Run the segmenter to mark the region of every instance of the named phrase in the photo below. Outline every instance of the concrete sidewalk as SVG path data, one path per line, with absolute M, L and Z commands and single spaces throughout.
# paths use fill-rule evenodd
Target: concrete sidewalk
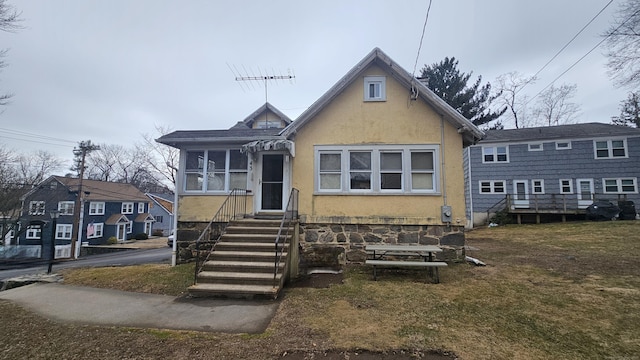
M 80 324 L 201 331 L 235 333 L 259 333 L 264 332 L 279 306 L 278 301 L 257 301 L 235 300 L 191 299 L 176 298 L 169 296 L 127 292 L 113 290 L 53 284 L 38 283 L 0 292 L 0 299 L 8 300 L 18 304 L 45 317 L 56 321 Z

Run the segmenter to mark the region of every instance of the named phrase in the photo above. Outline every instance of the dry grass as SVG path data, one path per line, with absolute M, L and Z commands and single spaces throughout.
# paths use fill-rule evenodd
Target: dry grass
M 468 254 L 487 262 L 486 267 L 457 264 L 441 270 L 441 284 L 424 283 L 424 271 L 385 269 L 377 282 L 371 281 L 371 269 L 364 267 L 351 267 L 346 270 L 343 283 L 326 288 L 292 288 L 287 290 L 277 314 L 264 334 L 252 336 L 72 326 L 52 323 L 20 310 L 7 302 L 0 302 L 0 353 L 7 358 L 58 358 L 77 359 L 89 357 L 105 359 L 128 358 L 193 358 L 224 359 L 245 358 L 264 359 L 277 358 L 286 351 L 318 352 L 328 349 L 367 349 L 371 350 L 412 349 L 422 350 L 441 349 L 454 352 L 462 359 L 640 359 L 640 221 L 527 225 L 480 229 L 468 233 L 467 243 L 474 248 Z M 191 270 L 146 266 L 118 268 L 74 270 L 65 274 L 66 282 L 131 290 L 178 294 L 185 290 L 191 279 Z M 17 347 L 6 339 L 19 339 L 23 335 L 27 338 L 42 338 L 47 340 Z M 174 281 L 179 285 L 155 285 Z

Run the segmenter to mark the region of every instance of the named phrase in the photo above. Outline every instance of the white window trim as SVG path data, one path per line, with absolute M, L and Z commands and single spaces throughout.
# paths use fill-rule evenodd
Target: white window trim
M 37 227 L 28 227 L 25 234 L 26 239 L 32 239 L 30 240 L 37 239 L 41 239 L 42 229 L 43 228 Z
M 570 150 L 572 147 L 572 142 L 570 141 L 557 141 L 555 144 L 556 151 L 557 150 Z M 559 144 L 567 144 L 567 146 L 565 147 L 559 147 Z
M 381 195 L 385 194 L 396 195 L 439 195 L 440 189 L 439 177 L 440 172 L 439 163 L 439 155 L 440 149 L 439 145 L 348 145 L 344 146 L 326 145 L 315 145 L 314 150 L 314 194 L 321 195 L 339 194 L 344 195 Z M 350 189 L 350 175 L 349 154 L 354 151 L 360 151 L 371 152 L 371 189 Z M 412 188 L 411 152 L 431 152 L 433 156 L 433 189 L 422 190 Z M 380 154 L 384 152 L 394 152 L 402 154 L 402 184 L 401 189 L 381 189 Z M 320 189 L 320 153 L 341 154 L 341 174 L 340 190 L 334 189 Z
M 606 194 L 629 194 L 638 193 L 638 189 L 637 178 L 633 177 L 628 177 L 630 178 L 603 178 L 602 181 L 603 193 Z M 623 191 L 623 187 L 622 182 L 624 180 L 632 180 L 633 182 L 634 190 L 632 191 Z M 615 180 L 617 189 L 615 192 L 607 191 L 606 186 L 606 182 L 604 182 L 608 180 L 611 181 L 611 180 Z
M 481 150 L 482 152 L 481 157 L 482 155 L 482 163 L 491 163 L 489 164 L 498 163 L 510 163 L 509 146 L 507 145 L 503 145 L 505 146 L 482 146 Z M 501 148 L 504 147 L 505 149 L 506 160 L 504 161 L 498 161 L 498 148 Z M 492 149 L 493 157 L 494 157 L 492 161 L 486 161 L 485 158 L 485 149 Z
M 105 213 L 105 202 L 90 202 L 89 207 L 89 215 L 104 215 Z
M 131 234 L 133 231 L 133 223 L 134 222 L 130 221 L 126 224 L 125 223 L 126 228 L 126 232 L 127 234 Z
M 367 102 L 386 101 L 386 76 L 364 76 L 364 101 Z M 369 85 L 373 83 L 380 83 L 380 97 L 369 97 Z
M 55 234 L 55 239 L 71 240 L 72 236 L 72 224 L 58 224 L 56 225 Z M 64 235 L 60 236 L 59 236 L 60 231 Z M 66 237 L 65 234 L 69 234 Z
M 184 155 L 182 156 L 181 161 L 186 164 L 187 152 L 203 152 L 203 168 L 200 170 L 187 172 L 185 167 L 180 177 L 180 178 L 183 183 L 181 187 L 183 193 L 195 194 L 200 193 L 206 193 L 225 194 L 234 189 L 230 189 L 231 174 L 237 174 L 239 173 L 246 174 L 247 178 L 246 188 L 248 188 L 249 178 L 249 170 L 252 166 L 251 159 L 247 159 L 247 169 L 231 169 L 231 151 L 240 151 L 238 148 L 228 149 L 207 148 L 207 149 L 198 148 L 196 149 L 186 149 L 183 151 Z M 225 180 L 224 189 L 220 190 L 211 190 L 207 189 L 208 184 L 207 177 L 209 172 L 208 165 L 208 161 L 209 151 L 224 151 L 226 154 L 224 175 L 225 173 Z M 187 183 L 186 178 L 188 174 L 201 174 L 203 183 L 201 189 L 186 189 Z
M 628 144 L 626 138 L 613 138 L 605 140 L 599 139 L 593 141 L 594 159 L 621 159 L 629 157 Z M 622 141 L 623 143 L 625 154 L 624 156 L 613 156 L 613 146 L 612 141 Z M 606 142 L 607 146 L 608 156 L 606 157 L 598 157 L 597 152 L 598 152 L 597 145 L 598 142 Z
M 139 214 L 142 213 L 144 213 L 145 205 L 145 203 L 143 202 L 138 202 L 138 205 L 137 210 Z
M 528 146 L 528 151 L 543 151 L 544 147 L 543 143 L 529 143 Z M 483 155 L 483 160 L 484 158 L 484 153 Z M 536 146 L 539 146 L 537 149 Z
M 28 211 L 29 215 L 44 215 L 45 213 L 46 205 L 45 201 L 30 201 L 29 204 L 29 209 Z M 35 211 L 31 210 L 35 207 Z
M 62 201 L 58 202 L 58 210 L 60 215 L 73 215 L 75 210 L 75 203 L 72 201 Z M 68 212 L 65 210 L 69 210 L 70 207 L 71 212 Z
M 480 180 L 478 183 L 478 188 L 479 194 L 506 194 L 507 192 L 506 188 L 507 184 L 508 183 L 504 180 Z M 482 187 L 483 189 L 482 183 L 489 183 L 490 185 L 490 192 L 482 192 Z M 496 183 L 501 183 L 503 191 L 499 192 L 496 192 Z
M 133 214 L 134 212 L 134 203 L 132 202 L 123 202 L 121 206 L 121 213 L 124 214 Z
M 532 179 L 531 182 L 531 194 L 536 194 L 538 195 L 545 194 L 545 192 L 544 179 Z M 535 182 L 540 182 L 541 191 L 540 192 L 536 192 L 535 190 L 536 186 L 535 187 Z
M 89 239 L 99 238 L 103 236 L 104 227 L 104 223 L 93 223 L 94 228 L 94 232 L 93 235 L 86 237 Z
M 573 180 L 571 179 L 559 179 L 559 193 L 562 194 L 574 194 L 574 187 Z M 570 189 L 569 192 L 564 192 L 563 189 L 563 181 L 568 181 Z

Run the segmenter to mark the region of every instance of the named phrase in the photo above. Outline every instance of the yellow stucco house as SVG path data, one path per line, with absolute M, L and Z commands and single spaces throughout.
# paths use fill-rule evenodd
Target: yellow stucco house
M 248 190 L 246 213 L 250 216 L 282 214 L 292 188 L 299 190 L 298 206 L 301 261 L 310 266 L 334 266 L 365 259 L 364 244 L 375 242 L 418 244 L 436 244 L 451 250 L 447 256 L 460 258 L 463 254 L 465 217 L 463 147 L 474 143 L 484 135 L 479 129 L 413 77 L 379 49 L 375 48 L 293 122 L 268 102 L 229 130 L 176 131 L 159 138 L 158 142 L 180 149 L 180 166 L 176 187 L 178 240 L 194 240 L 187 230 L 207 223 L 234 187 Z

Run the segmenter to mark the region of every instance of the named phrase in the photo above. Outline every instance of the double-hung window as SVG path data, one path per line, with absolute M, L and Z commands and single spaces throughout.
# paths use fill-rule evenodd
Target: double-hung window
M 604 193 L 638 193 L 637 182 L 637 178 L 604 178 L 603 181 Z
M 144 213 L 145 207 L 145 203 L 143 202 L 139 202 L 138 205 L 138 213 Z
M 67 240 L 71 239 L 72 235 L 72 225 L 70 224 L 57 224 L 56 229 L 56 239 L 65 239 Z
M 386 78 L 383 76 L 366 76 L 364 79 L 364 101 L 386 101 Z
M 601 140 L 594 141 L 595 154 L 595 158 L 599 159 L 604 158 L 623 158 L 627 157 L 626 139 L 618 139 L 616 140 Z
M 103 202 L 90 202 L 89 207 L 89 214 L 92 215 L 104 215 L 105 211 L 105 203 Z
M 505 181 L 503 180 L 486 180 L 484 181 L 480 181 L 479 185 L 480 193 L 487 194 L 502 194 L 506 193 L 505 188 L 506 190 Z
M 542 179 L 538 179 L 540 180 L 532 180 L 532 193 L 535 194 L 544 194 L 544 180 Z
M 316 192 L 321 193 L 359 194 L 366 193 L 388 193 L 392 194 L 415 193 L 437 193 L 437 171 L 434 160 L 437 156 L 438 146 L 428 145 L 415 146 L 397 145 L 351 145 L 349 146 L 316 146 L 315 172 L 316 176 Z
M 45 201 L 30 201 L 29 206 L 29 215 L 44 215 L 45 213 Z
M 504 162 L 509 162 L 508 150 L 508 146 L 495 146 L 493 147 L 483 147 L 483 163 Z
M 72 201 L 62 201 L 58 202 L 58 208 L 60 215 L 73 215 L 74 211 L 74 202 Z
M 103 233 L 104 223 L 90 223 L 87 228 L 87 238 L 99 238 L 103 236 Z
M 559 180 L 560 192 L 562 194 L 573 194 L 573 181 L 570 179 L 561 179 Z
M 132 202 L 123 202 L 121 206 L 121 213 L 124 214 L 133 214 L 134 212 L 134 203 Z
M 41 237 L 41 230 L 42 230 L 40 226 L 31 226 L 27 228 L 26 233 L 26 239 L 40 239 Z
M 185 182 L 184 187 L 185 191 L 193 191 L 224 192 L 229 191 L 235 188 L 246 189 L 247 185 L 248 163 L 248 158 L 238 150 L 211 150 L 207 151 L 186 151 Z

